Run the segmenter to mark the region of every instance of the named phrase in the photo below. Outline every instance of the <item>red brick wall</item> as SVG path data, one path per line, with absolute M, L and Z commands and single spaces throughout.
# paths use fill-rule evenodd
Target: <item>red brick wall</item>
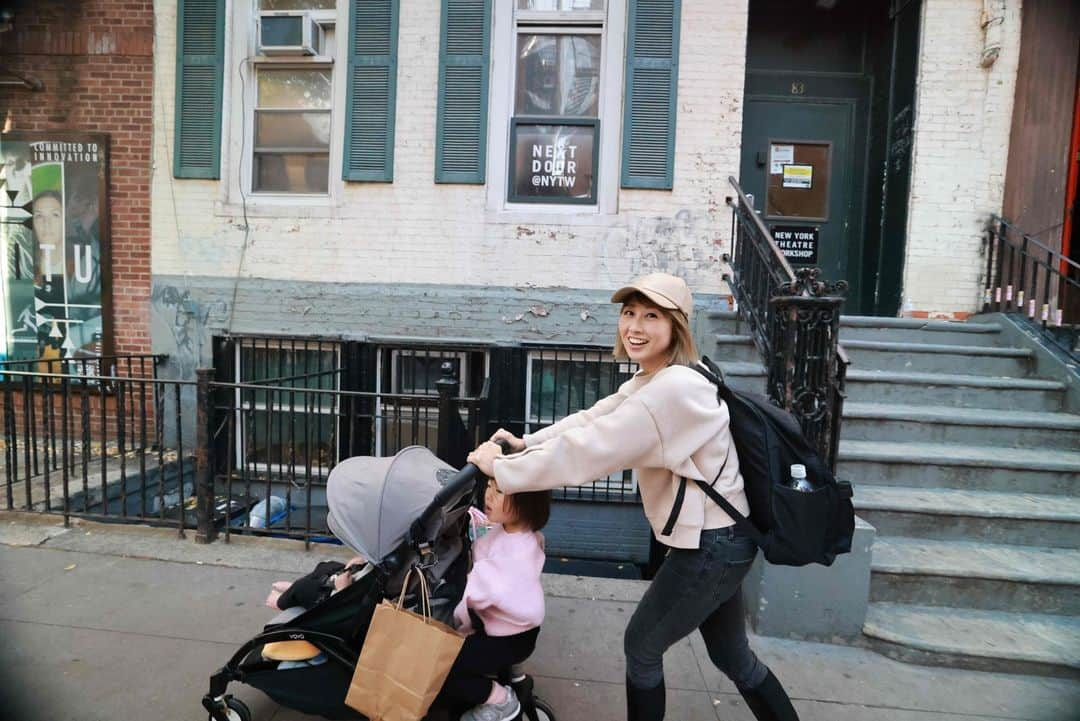
M 0 127 L 10 130 L 69 130 L 106 133 L 111 137 L 109 205 L 111 234 L 113 351 L 118 354 L 149 352 L 150 238 L 150 202 L 153 83 L 153 2 L 124 0 L 35 0 L 13 3 L 16 15 L 13 30 L 0 34 L 0 69 L 38 78 L 45 84 L 42 91 L 0 85 Z

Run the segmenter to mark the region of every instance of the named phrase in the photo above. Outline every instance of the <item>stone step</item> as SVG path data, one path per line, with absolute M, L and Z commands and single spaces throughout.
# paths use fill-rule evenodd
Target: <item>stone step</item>
M 869 605 L 863 632 L 871 647 L 898 660 L 934 665 L 957 666 L 988 671 L 1035 674 L 1080 678 L 1080 617 L 965 609 L 875 602 Z
M 718 363 L 738 362 L 747 363 L 761 363 L 761 357 L 753 343 L 752 337 L 748 335 L 724 334 L 714 334 L 714 348 L 712 353 L 705 353 L 713 360 Z
M 1055 548 L 1015 546 L 957 541 L 942 541 L 897 537 L 882 537 L 875 540 L 872 549 L 871 601 L 1066 615 L 1080 615 L 1080 550 Z
M 765 369 L 758 360 L 753 362 L 717 362 L 724 375 L 725 381 L 733 388 L 758 393 L 764 393 L 767 373 Z
M 1065 413 L 975 409 L 949 406 L 918 406 L 889 403 L 845 402 L 841 435 L 842 440 L 877 440 L 972 444 L 1002 447 L 1039 448 L 1068 450 L 1080 448 L 1080 415 Z
M 1035 353 L 1030 349 L 1024 348 L 969 345 L 953 345 L 926 343 L 908 343 L 895 341 L 857 340 L 842 338 L 841 342 L 852 363 L 852 368 L 875 370 L 952 374 L 957 373 L 1003 377 L 1023 377 L 1029 375 Z
M 845 344 L 849 341 L 909 342 L 913 343 L 973 346 L 994 346 L 1001 343 L 1001 325 L 994 323 L 985 323 L 861 316 L 842 316 L 840 322 L 840 342 Z
M 1065 385 L 1058 381 L 1024 378 L 1000 378 L 970 375 L 863 370 L 852 368 L 848 370 L 846 389 L 851 402 L 888 402 L 911 405 L 946 405 L 971 408 L 1004 409 L 1030 411 L 1060 411 L 1064 397 Z
M 1080 498 L 1066 496 L 869 485 L 855 485 L 854 504 L 857 513 L 875 528 L 879 537 L 898 536 L 937 540 L 966 540 L 992 543 L 1069 548 L 1080 548 Z
M 1032 493 L 1044 495 L 1080 495 L 1080 452 L 1068 450 L 1033 449 L 886 440 L 854 440 L 842 439 L 839 445 L 837 472 L 840 477 L 851 480 L 859 486 L 878 485 L 917 488 L 936 488 L 1009 493 Z M 841 432 L 846 435 L 846 420 Z

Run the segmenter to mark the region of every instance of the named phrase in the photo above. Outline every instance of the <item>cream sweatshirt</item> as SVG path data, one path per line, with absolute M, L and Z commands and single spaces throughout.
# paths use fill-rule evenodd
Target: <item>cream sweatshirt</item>
M 501 489 L 509 493 L 550 489 L 566 485 L 580 485 L 630 467 L 636 473 L 645 513 L 658 540 L 671 547 L 698 548 L 701 530 L 731 526 L 734 521 L 692 481 L 701 480 L 712 484 L 741 514 L 750 515 L 737 456 L 731 437 L 727 406 L 717 399 L 715 386 L 690 367 L 670 366 L 650 374 L 640 372 L 621 386 L 616 393 L 597 402 L 593 407 L 571 415 L 546 428 L 524 437 L 525 451 L 494 459 L 494 475 Z M 688 479 L 684 504 L 670 536 L 660 535 L 675 502 L 680 476 Z

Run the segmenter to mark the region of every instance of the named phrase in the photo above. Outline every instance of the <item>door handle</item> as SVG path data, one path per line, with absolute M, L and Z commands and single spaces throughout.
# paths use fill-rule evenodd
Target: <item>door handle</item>
M 766 166 L 766 153 L 763 151 L 757 151 L 755 155 L 755 160 L 756 166 L 760 168 Z

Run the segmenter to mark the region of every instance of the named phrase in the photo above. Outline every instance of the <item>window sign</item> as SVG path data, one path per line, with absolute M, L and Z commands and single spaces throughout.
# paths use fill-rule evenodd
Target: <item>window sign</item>
M 775 175 L 783 173 L 783 166 L 794 162 L 794 145 L 786 144 L 771 144 L 770 174 Z
M 106 275 L 108 209 L 106 204 L 108 136 L 100 134 L 43 131 L 0 134 L 0 186 L 4 191 L 0 197 L 0 317 L 4 332 L 0 338 L 0 359 L 86 358 L 105 354 L 103 281 Z
M 819 228 L 815 226 L 777 226 L 770 228 L 778 248 L 789 262 L 793 264 L 814 264 L 818 263 Z
M 549 124 L 515 120 L 512 127 L 511 165 L 512 169 L 510 201 L 518 202 L 596 203 L 597 121 L 578 124 Z
M 831 160 L 831 143 L 826 141 L 770 141 L 770 173 L 767 177 L 765 205 L 765 217 L 769 219 L 792 219 L 823 222 L 827 222 L 830 179 L 832 175 Z
M 783 182 L 782 184 L 784 188 L 799 188 L 812 189 L 813 165 L 808 165 L 786 164 L 782 166 Z

